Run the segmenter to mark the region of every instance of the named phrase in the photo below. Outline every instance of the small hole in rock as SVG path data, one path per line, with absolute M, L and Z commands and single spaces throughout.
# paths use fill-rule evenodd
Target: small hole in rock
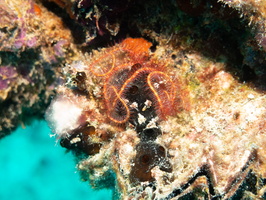
M 151 160 L 149 155 L 146 154 L 140 157 L 140 159 L 141 164 L 142 164 L 146 165 L 150 163 L 150 159 Z
M 173 54 L 172 53 L 171 57 L 174 61 L 177 57 L 177 55 Z

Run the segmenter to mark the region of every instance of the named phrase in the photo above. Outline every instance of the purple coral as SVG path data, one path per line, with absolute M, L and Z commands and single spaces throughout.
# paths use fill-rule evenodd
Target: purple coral
M 14 67 L 10 66 L 1 66 L 0 69 L 0 90 L 4 90 L 8 88 L 9 84 L 16 79 L 17 73 L 16 69 Z
M 67 41 L 62 39 L 62 40 L 59 41 L 53 46 L 55 54 L 57 57 L 63 57 L 65 56 L 64 49 L 63 47 L 68 43 Z

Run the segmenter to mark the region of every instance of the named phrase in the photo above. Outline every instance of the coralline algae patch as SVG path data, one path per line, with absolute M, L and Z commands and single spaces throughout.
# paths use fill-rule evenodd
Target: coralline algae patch
M 0 120 L 0 138 L 10 133 L 20 124 L 26 124 L 33 118 L 43 118 L 44 113 L 51 100 L 51 96 L 54 95 L 56 86 L 60 75 L 61 67 L 67 62 L 73 62 L 75 56 L 76 50 L 70 30 L 64 24 L 62 19 L 49 11 L 42 5 L 40 1 L 26 0 L 4 1 L 0 2 L 0 97 L 0 109 L 2 114 Z
M 190 196 L 223 199 L 254 192 L 259 198 L 263 196 L 265 187 L 263 181 L 266 167 L 263 161 L 265 156 L 264 147 L 266 142 L 263 136 L 265 132 L 265 96 L 252 90 L 248 86 L 240 84 L 230 74 L 225 71 L 225 63 L 215 63 L 195 53 L 185 53 L 181 50 L 174 50 L 170 45 L 162 44 L 152 53 L 149 49 L 152 44 L 141 38 L 134 39 L 129 38 L 112 47 L 95 51 L 90 55 L 86 55 L 79 61 L 64 68 L 66 83 L 58 88 L 58 95 L 53 102 L 47 112 L 46 117 L 60 141 L 61 145 L 76 152 L 81 158 L 78 167 L 82 172 L 82 177 L 89 180 L 94 187 L 101 187 L 115 185 L 121 199 L 169 199 Z M 255 190 L 241 190 L 242 185 L 254 177 L 259 186 Z M 117 180 L 112 179 L 114 173 Z
M 20 0 L 16 1 L 4 1 L 1 5 L 0 10 L 1 18 L 0 22 L 0 26 L 4 31 L 0 32 L 1 37 L 0 40 L 1 47 L 0 48 L 1 51 L 22 52 L 30 48 L 34 49 L 39 50 L 42 58 L 43 59 L 48 62 L 55 62 L 58 57 L 63 57 L 65 52 L 69 45 L 72 40 L 71 34 L 69 30 L 65 28 L 61 20 L 53 14 L 47 10 L 44 6 L 31 0 L 28 0 L 25 4 L 25 1 Z M 45 18 L 50 20 L 42 20 Z

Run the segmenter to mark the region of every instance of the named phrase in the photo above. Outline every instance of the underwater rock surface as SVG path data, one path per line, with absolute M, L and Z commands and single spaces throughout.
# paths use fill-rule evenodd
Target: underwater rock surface
M 55 94 L 54 90 L 59 81 L 61 68 L 68 60 L 72 60 L 72 55 L 76 48 L 70 48 L 73 42 L 71 31 L 64 26 L 62 19 L 50 12 L 43 6 L 39 2 L 18 0 L 19 1 L 1 1 L 0 6 L 0 63 L 0 107 L 2 115 L 0 118 L 0 138 L 8 134 L 19 125 L 28 124 L 31 118 L 43 118 L 44 111 L 50 102 L 51 96 Z
M 172 49 L 170 45 L 159 45 L 153 53 L 149 52 L 150 43 L 140 38 L 135 39 L 129 38 L 111 48 L 95 51 L 90 55 L 85 55 L 83 60 L 67 67 L 65 72 L 67 76 L 65 85 L 58 88 L 58 96 L 51 105 L 46 114 L 48 120 L 61 141 L 61 145 L 83 155 L 78 167 L 83 172 L 83 177 L 87 178 L 93 186 L 102 185 L 99 181 L 109 176 L 111 170 L 116 173 L 116 183 L 122 199 L 140 199 L 144 197 L 148 199 L 167 199 L 189 195 L 203 196 L 207 198 L 219 198 L 226 199 L 236 195 L 245 196 L 245 192 L 239 192 L 239 188 L 248 178 L 251 172 L 258 182 L 263 182 L 266 167 L 263 162 L 265 154 L 264 150 L 265 140 L 265 110 L 266 97 L 248 86 L 238 82 L 226 70 L 224 62 L 217 64 L 195 53 L 182 53 L 176 49 Z M 253 192 L 261 196 L 264 195 L 264 183 Z M 71 104 L 74 108 L 64 113 L 64 107 Z M 182 63 L 176 61 L 174 54 L 184 58 Z M 68 123 L 64 123 L 66 117 Z
M 1 104 L 4 115 L 1 119 L 2 136 L 6 134 L 20 122 L 25 123 L 29 112 L 38 116 L 43 114 L 52 96 L 56 94 L 46 113 L 46 118 L 61 145 L 73 152 L 77 159 L 81 177 L 97 188 L 113 186 L 118 192 L 113 195 L 119 199 L 249 199 L 265 198 L 266 170 L 265 161 L 265 121 L 266 57 L 264 41 L 265 33 L 265 1 L 217 1 L 195 0 L 157 1 L 147 0 L 146 3 L 136 0 L 118 2 L 82 0 L 73 1 L 63 0 L 43 1 L 27 1 L 27 6 L 19 11 L 22 1 L 9 1 L 1 4 L 0 14 L 7 17 L 0 20 L 1 46 Z

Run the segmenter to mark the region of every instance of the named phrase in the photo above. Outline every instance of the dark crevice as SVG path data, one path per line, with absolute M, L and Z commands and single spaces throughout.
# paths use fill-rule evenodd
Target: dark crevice
M 194 175 L 194 176 L 189 179 L 187 183 L 183 184 L 181 187 L 174 190 L 166 197 L 159 200 L 170 200 L 175 197 L 181 194 L 194 183 L 197 178 L 201 176 L 205 176 L 207 178 L 208 184 L 209 192 L 212 197 L 212 200 L 217 200 L 221 198 L 221 196 L 216 194 L 215 195 L 214 184 L 212 180 L 211 173 L 209 169 L 208 165 L 204 165 L 199 171 L 199 172 Z M 195 196 L 191 193 L 188 197 L 188 199 L 192 199 L 193 199 L 192 196 Z M 187 199 L 187 198 L 184 197 L 184 199 Z

